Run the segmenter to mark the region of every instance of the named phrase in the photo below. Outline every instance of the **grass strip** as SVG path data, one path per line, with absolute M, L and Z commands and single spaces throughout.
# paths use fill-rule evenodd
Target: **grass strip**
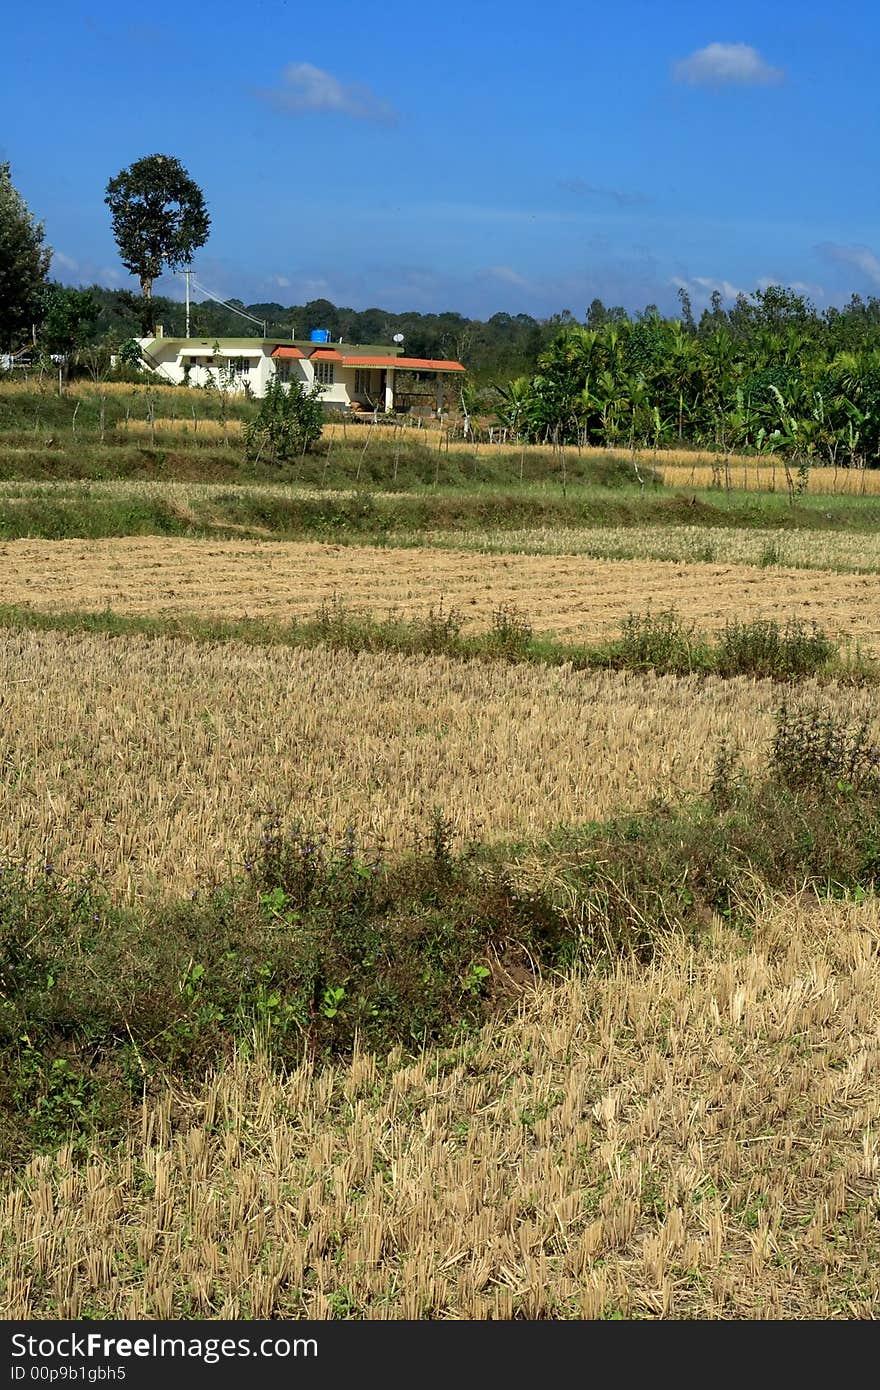
M 187 468 L 178 456 L 166 456 L 127 490 L 90 492 L 87 479 L 76 496 L 70 496 L 71 476 L 64 469 L 40 476 L 57 481 L 59 490 L 22 483 L 17 495 L 8 483 L 0 494 L 0 541 L 30 538 L 83 539 L 142 534 L 290 540 L 314 539 L 338 542 L 417 544 L 422 533 L 458 533 L 613 527 L 691 527 L 753 530 L 875 532 L 880 525 L 880 498 L 804 497 L 794 507 L 781 495 L 640 489 L 629 482 L 611 486 L 591 481 L 569 487 L 565 495 L 550 479 L 517 487 L 455 479 L 433 485 L 380 479 L 364 479 L 340 469 L 322 489 L 320 471 L 280 477 L 275 473 L 256 478 L 234 470 L 219 477 L 230 486 L 178 495 L 183 483 L 218 482 L 217 476 Z M 95 483 L 120 476 L 106 471 L 93 476 Z M 3 470 L 0 453 L 0 478 L 15 475 Z M 162 483 L 177 485 L 163 495 Z
M 551 636 L 536 635 L 527 616 L 511 605 L 501 605 L 494 611 L 490 628 L 486 632 L 464 633 L 464 618 L 456 609 L 445 608 L 442 600 L 421 617 L 405 618 L 393 613 L 380 618 L 333 599 L 312 618 L 285 624 L 258 619 L 216 619 L 193 615 L 157 616 L 120 613 L 114 610 L 40 610 L 19 605 L 0 605 L 0 628 L 12 631 L 34 630 L 172 639 L 198 643 L 239 642 L 253 646 L 326 647 L 344 651 L 412 655 L 440 655 L 456 659 L 571 667 L 574 671 L 601 670 L 649 671 L 669 675 L 745 676 L 795 682 L 809 677 L 852 684 L 874 684 L 880 676 L 876 660 L 858 651 L 842 652 L 817 624 L 808 625 L 793 617 L 783 624 L 771 619 L 729 622 L 715 640 L 698 631 L 673 610 L 626 615 L 618 638 L 595 644 L 565 643 Z

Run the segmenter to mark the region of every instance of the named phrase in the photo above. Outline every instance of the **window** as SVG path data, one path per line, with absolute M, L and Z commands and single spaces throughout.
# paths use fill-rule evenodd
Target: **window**
M 368 369 L 356 369 L 355 378 L 355 393 L 358 395 L 364 395 L 369 396 L 373 390 L 372 381 L 372 371 Z
M 232 359 L 231 364 L 232 368 L 236 374 L 241 375 L 249 373 L 251 369 L 251 360 L 245 356 Z
M 289 361 L 279 361 L 276 365 L 276 371 L 278 379 L 283 382 L 289 382 L 290 378 L 290 371 L 291 365 Z
M 334 384 L 334 364 L 331 362 L 321 361 L 313 362 L 314 378 L 315 382 L 322 386 L 328 386 Z

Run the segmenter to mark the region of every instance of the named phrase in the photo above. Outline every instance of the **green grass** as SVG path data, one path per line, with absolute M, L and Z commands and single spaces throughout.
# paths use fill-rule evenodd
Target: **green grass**
M 651 453 L 639 456 L 637 472 L 629 458 L 595 452 L 540 450 L 447 450 L 441 435 L 404 429 L 399 440 L 373 439 L 368 426 L 351 424 L 345 439 L 323 440 L 315 451 L 283 464 L 248 461 L 240 434 L 149 432 L 136 438 L 120 427 L 129 416 L 145 424 L 148 414 L 190 423 L 193 415 L 215 426 L 252 419 L 257 404 L 242 398 L 152 384 L 138 387 L 112 382 L 104 391 L 102 428 L 100 387 L 58 392 L 48 379 L 43 388 L 4 384 L 0 392 L 0 481 L 101 481 L 218 483 L 242 485 L 220 505 L 196 504 L 194 516 L 185 520 L 189 534 L 216 534 L 224 526 L 265 531 L 287 539 L 324 535 L 378 539 L 395 532 L 449 531 L 637 525 L 867 531 L 880 527 L 880 498 L 805 495 L 792 504 L 786 494 L 665 487 L 651 466 Z M 77 508 L 32 499 L 32 504 L 14 503 L 8 495 L 0 497 L 0 536 L 100 536 L 133 533 L 178 534 L 183 523 L 170 506 L 147 509 L 134 497 L 125 505 L 96 496 Z M 248 485 L 274 483 L 317 489 L 312 503 L 254 501 Z M 368 508 L 326 507 L 328 492 L 352 489 L 372 496 Z
M 781 498 L 764 495 L 704 496 L 593 484 L 570 488 L 566 497 L 553 486 L 535 484 L 502 491 L 488 484 L 425 486 L 393 493 L 344 486 L 352 480 L 334 473 L 333 487 L 265 486 L 266 478 L 251 478 L 249 484 L 186 489 L 147 487 L 133 478 L 112 487 L 99 485 L 110 475 L 99 470 L 75 492 L 72 479 L 59 474 L 56 489 L 32 480 L 0 489 L 0 539 L 35 538 L 95 538 L 132 534 L 257 537 L 281 540 L 330 539 L 337 543 L 420 544 L 425 533 L 446 533 L 451 541 L 484 532 L 548 528 L 700 526 L 710 532 L 712 527 L 865 532 L 880 527 L 880 499 L 811 498 L 792 510 Z M 155 456 L 152 483 L 188 481 L 173 459 Z
M 185 614 L 172 617 L 122 614 L 112 610 L 41 610 L 15 605 L 0 605 L 0 629 L 103 633 L 113 638 L 135 635 L 210 643 L 236 641 L 253 645 L 327 647 L 357 652 L 443 655 L 457 659 L 569 667 L 575 670 L 601 669 L 654 671 L 658 674 L 766 678 L 787 682 L 813 677 L 827 681 L 872 684 L 878 680 L 877 662 L 858 651 L 844 654 L 819 626 L 792 619 L 782 625 L 773 620 L 731 621 L 714 640 L 689 625 L 673 610 L 627 615 L 617 638 L 593 644 L 570 643 L 534 633 L 527 615 L 510 605 L 496 608 L 488 632 L 465 633 L 463 614 L 439 603 L 422 616 L 408 619 L 392 612 L 380 618 L 334 598 L 313 617 L 284 624 L 260 619 L 214 619 Z

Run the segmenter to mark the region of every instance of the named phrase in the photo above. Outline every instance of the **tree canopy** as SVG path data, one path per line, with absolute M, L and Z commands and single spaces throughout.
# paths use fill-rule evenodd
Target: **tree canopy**
M 100 308 L 92 292 L 88 290 L 79 290 L 52 283 L 48 287 L 45 293 L 41 327 L 38 336 L 41 344 L 48 352 L 62 354 L 67 360 L 78 349 L 88 342 L 91 332 L 99 317 Z
M 52 252 L 44 244 L 44 225 L 35 221 L 26 204 L 12 183 L 9 163 L 0 163 L 0 347 L 16 349 L 30 339 L 33 326 L 39 321 L 43 294 Z
M 191 263 L 194 251 L 206 242 L 211 225 L 202 191 L 177 159 L 168 155 L 153 154 L 136 161 L 108 182 L 105 201 L 111 211 L 113 231 L 123 265 L 140 280 L 143 302 L 143 329 L 147 334 L 153 330 L 152 289 L 154 280 L 160 277 L 166 267 L 173 270 Z

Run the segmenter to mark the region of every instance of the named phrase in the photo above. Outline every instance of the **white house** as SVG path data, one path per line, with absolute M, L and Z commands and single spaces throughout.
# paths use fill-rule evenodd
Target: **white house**
M 300 382 L 307 390 L 316 382 L 321 388 L 323 405 L 328 409 L 351 410 L 358 413 L 395 409 L 395 379 L 399 372 L 426 374 L 434 383 L 438 408 L 443 402 L 443 382 L 466 371 L 458 361 L 404 357 L 396 345 L 365 345 L 334 343 L 329 341 L 238 338 L 205 340 L 158 337 L 137 339 L 146 365 L 160 377 L 175 384 L 202 386 L 210 383 L 238 393 L 248 389 L 256 398 L 264 395 L 271 379 Z

